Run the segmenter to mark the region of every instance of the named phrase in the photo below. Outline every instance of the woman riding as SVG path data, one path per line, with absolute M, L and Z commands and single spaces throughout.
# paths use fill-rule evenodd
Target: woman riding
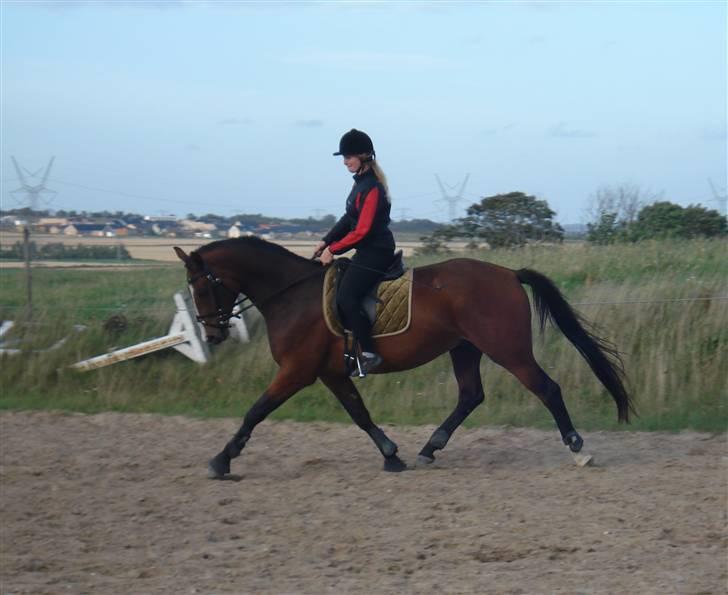
M 334 255 L 342 254 L 353 248 L 357 250 L 341 281 L 336 296 L 337 304 L 354 336 L 361 347 L 360 363 L 364 374 L 371 371 L 381 363 L 382 359 L 376 352 L 371 333 L 371 324 L 361 305 L 362 300 L 382 276 L 393 261 L 395 246 L 394 238 L 389 228 L 391 208 L 386 179 L 375 158 L 375 152 L 371 138 L 364 132 L 353 129 L 343 135 L 339 144 L 339 150 L 333 156 L 342 155 L 344 164 L 353 175 L 355 182 L 346 202 L 346 212 L 318 244 L 316 252 L 324 266 L 331 263 Z

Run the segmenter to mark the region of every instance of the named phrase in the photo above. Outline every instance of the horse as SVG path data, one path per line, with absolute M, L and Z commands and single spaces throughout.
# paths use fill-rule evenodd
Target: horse
M 552 415 L 562 440 L 575 457 L 585 443 L 572 424 L 559 385 L 537 364 L 532 351 L 531 305 L 523 284 L 531 287 L 541 332 L 549 319 L 569 339 L 616 403 L 618 420 L 627 423 L 634 404 L 624 385 L 625 373 L 620 355 L 612 343 L 596 335 L 586 321 L 574 311 L 552 281 L 542 273 L 526 268 L 515 270 L 472 258 L 456 258 L 414 269 L 411 323 L 406 332 L 376 339 L 376 346 L 384 362 L 371 373 L 381 374 L 415 368 L 449 351 L 458 387 L 458 403 L 419 452 L 416 465 L 431 464 L 469 414 L 485 400 L 479 367 L 483 355 L 510 372 L 531 392 L 537 396 Z M 297 392 L 320 379 L 346 410 L 356 425 L 368 434 L 384 458 L 384 471 L 399 472 L 408 468 L 398 456 L 398 446 L 373 421 L 344 363 L 344 338 L 333 334 L 325 323 L 322 305 L 322 288 L 326 268 L 319 261 L 298 256 L 281 246 L 252 236 L 211 242 L 188 254 L 178 247 L 173 248 L 186 267 L 187 279 L 207 343 L 218 344 L 227 338 L 230 319 L 234 316 L 240 293 L 260 311 L 266 324 L 270 350 L 279 369 L 269 386 L 245 414 L 240 428 L 208 465 L 208 477 L 221 479 L 230 473 L 231 460 L 240 455 L 256 426 Z

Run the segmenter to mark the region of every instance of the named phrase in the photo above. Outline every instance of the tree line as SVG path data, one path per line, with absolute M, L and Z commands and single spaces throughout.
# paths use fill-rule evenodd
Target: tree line
M 681 206 L 641 190 L 638 186 L 624 185 L 616 187 L 601 187 L 592 199 L 591 220 L 587 225 L 586 240 L 594 244 L 610 244 L 620 242 L 634 242 L 650 239 L 711 237 L 725 237 L 728 233 L 726 218 L 716 211 L 697 205 Z M 535 242 L 563 242 L 564 230 L 554 219 L 555 213 L 549 206 L 547 201 L 522 192 L 511 192 L 486 197 L 468 207 L 465 216 L 435 230 L 432 234 L 421 237 L 423 253 L 447 252 L 447 242 L 457 239 L 467 240 L 472 249 L 486 243 L 491 248 L 516 247 Z
M 35 242 L 29 242 L 30 259 L 34 260 L 130 260 L 131 256 L 125 247 L 120 244 L 114 246 L 86 245 L 80 244 L 76 246 L 65 245 L 61 243 L 49 243 L 38 246 Z M 25 256 L 23 243 L 18 241 L 7 248 L 0 250 L 0 259 L 13 260 L 22 260 Z

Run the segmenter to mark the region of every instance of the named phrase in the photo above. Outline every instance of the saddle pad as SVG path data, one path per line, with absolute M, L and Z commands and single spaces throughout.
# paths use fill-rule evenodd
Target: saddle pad
M 376 318 L 372 330 L 372 337 L 381 337 L 394 335 L 405 332 L 409 327 L 411 320 L 411 309 L 413 269 L 408 269 L 403 276 L 391 281 L 381 282 L 378 287 L 377 297 L 383 303 L 376 303 Z M 326 273 L 323 288 L 323 310 L 326 323 L 329 329 L 334 335 L 343 336 L 344 331 L 336 311 L 335 301 L 336 281 L 336 267 L 330 266 Z

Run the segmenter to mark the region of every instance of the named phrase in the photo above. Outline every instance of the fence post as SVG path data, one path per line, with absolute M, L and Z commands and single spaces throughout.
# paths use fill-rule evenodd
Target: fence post
M 30 265 L 31 257 L 30 244 L 29 240 L 30 234 L 29 225 L 26 224 L 23 231 L 24 243 L 24 253 L 26 276 L 27 298 L 26 315 L 29 321 L 32 317 L 32 286 L 31 263 Z

